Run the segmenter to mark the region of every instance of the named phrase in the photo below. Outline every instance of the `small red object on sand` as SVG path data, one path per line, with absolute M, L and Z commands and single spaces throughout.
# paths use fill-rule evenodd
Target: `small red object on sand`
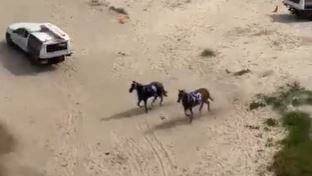
M 276 13 L 278 10 L 278 4 L 273 11 L 272 12 L 272 13 Z
M 130 18 L 126 15 L 121 15 L 119 16 L 118 17 L 118 21 L 121 25 L 122 24 L 126 23 L 129 19 Z

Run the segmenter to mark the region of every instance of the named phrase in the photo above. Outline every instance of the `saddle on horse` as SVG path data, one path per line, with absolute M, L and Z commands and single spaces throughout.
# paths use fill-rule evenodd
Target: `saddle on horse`
M 191 95 L 192 102 L 195 104 L 200 104 L 202 100 L 202 97 L 200 93 L 198 93 L 192 92 Z
M 148 85 L 146 88 L 146 90 L 149 94 L 153 96 L 157 96 L 158 95 L 157 92 L 157 87 L 154 85 Z

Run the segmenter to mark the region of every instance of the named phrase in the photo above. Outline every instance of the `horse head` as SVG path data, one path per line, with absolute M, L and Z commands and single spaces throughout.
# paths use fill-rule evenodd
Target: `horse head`
M 137 82 L 136 81 L 132 81 L 132 82 L 129 89 L 129 93 L 133 93 L 131 92 L 137 88 Z
M 180 102 L 185 94 L 186 94 L 185 90 L 182 89 L 181 91 L 179 88 L 178 93 L 178 98 L 177 102 L 180 103 Z

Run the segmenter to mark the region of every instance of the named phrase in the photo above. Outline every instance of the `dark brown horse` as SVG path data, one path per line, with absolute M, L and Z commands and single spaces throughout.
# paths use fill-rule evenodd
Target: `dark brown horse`
M 194 90 L 195 91 L 189 93 L 184 90 L 179 90 L 178 94 L 178 98 L 177 102 L 180 103 L 181 100 L 184 108 L 184 114 L 190 118 L 190 122 L 192 122 L 193 118 L 193 113 L 192 108 L 198 105 L 200 105 L 199 111 L 200 113 L 202 109 L 204 104 L 207 104 L 207 108 L 209 112 L 210 110 L 210 105 L 209 98 L 212 102 L 213 100 L 213 98 L 211 96 L 209 91 L 205 88 L 201 88 Z M 191 114 L 187 114 L 187 110 L 189 110 Z
M 160 100 L 160 107 L 162 104 L 163 100 L 163 96 L 167 97 L 167 92 L 164 88 L 163 84 L 159 82 L 155 81 L 148 84 L 144 85 L 135 81 L 132 81 L 129 91 L 131 94 L 133 90 L 136 90 L 138 99 L 137 106 L 141 107 L 140 102 L 143 101 L 144 101 L 144 103 L 145 111 L 148 112 L 147 104 L 147 100 L 151 97 L 154 97 L 153 102 L 152 100 L 151 106 L 153 106 L 153 104 L 159 96 Z

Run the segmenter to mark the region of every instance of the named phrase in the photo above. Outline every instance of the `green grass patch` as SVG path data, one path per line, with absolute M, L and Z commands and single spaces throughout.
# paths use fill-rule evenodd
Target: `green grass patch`
M 312 91 L 307 90 L 303 88 L 297 83 L 296 82 L 292 84 L 287 84 L 287 85 L 283 87 L 279 87 L 278 90 L 271 95 L 270 96 L 261 94 L 256 95 L 256 99 L 251 103 L 250 102 L 249 109 L 251 110 L 255 109 L 269 105 L 273 107 L 273 109 L 278 111 L 281 113 L 285 112 L 287 110 L 287 106 L 291 105 L 295 106 L 308 105 L 312 105 Z
M 311 128 L 311 120 L 309 114 L 299 111 L 292 111 L 294 112 L 285 113 L 283 116 L 283 124 L 289 131 L 288 136 L 282 141 L 283 147 L 280 151 L 275 154 L 273 164 L 271 168 L 276 174 L 276 176 L 312 176 L 312 141 L 310 136 Z
M 303 88 L 297 83 L 293 83 L 284 87 L 280 87 L 276 92 L 269 96 L 261 95 L 257 95 L 257 101 L 262 106 L 258 106 L 257 108 L 269 105 L 275 110 L 281 114 L 284 127 L 288 129 L 289 132 L 286 138 L 281 141 L 282 149 L 275 154 L 273 164 L 268 168 L 272 171 L 278 176 L 312 176 L 312 154 L 311 123 L 311 119 L 309 114 L 298 110 L 294 111 L 290 111 L 286 108 L 290 105 L 295 106 L 308 105 L 312 105 L 312 91 L 307 90 Z M 272 119 L 268 119 L 264 122 L 270 126 L 277 124 Z M 270 138 L 267 144 L 268 146 L 272 146 L 272 142 Z M 254 104 L 253 107 L 257 107 Z

